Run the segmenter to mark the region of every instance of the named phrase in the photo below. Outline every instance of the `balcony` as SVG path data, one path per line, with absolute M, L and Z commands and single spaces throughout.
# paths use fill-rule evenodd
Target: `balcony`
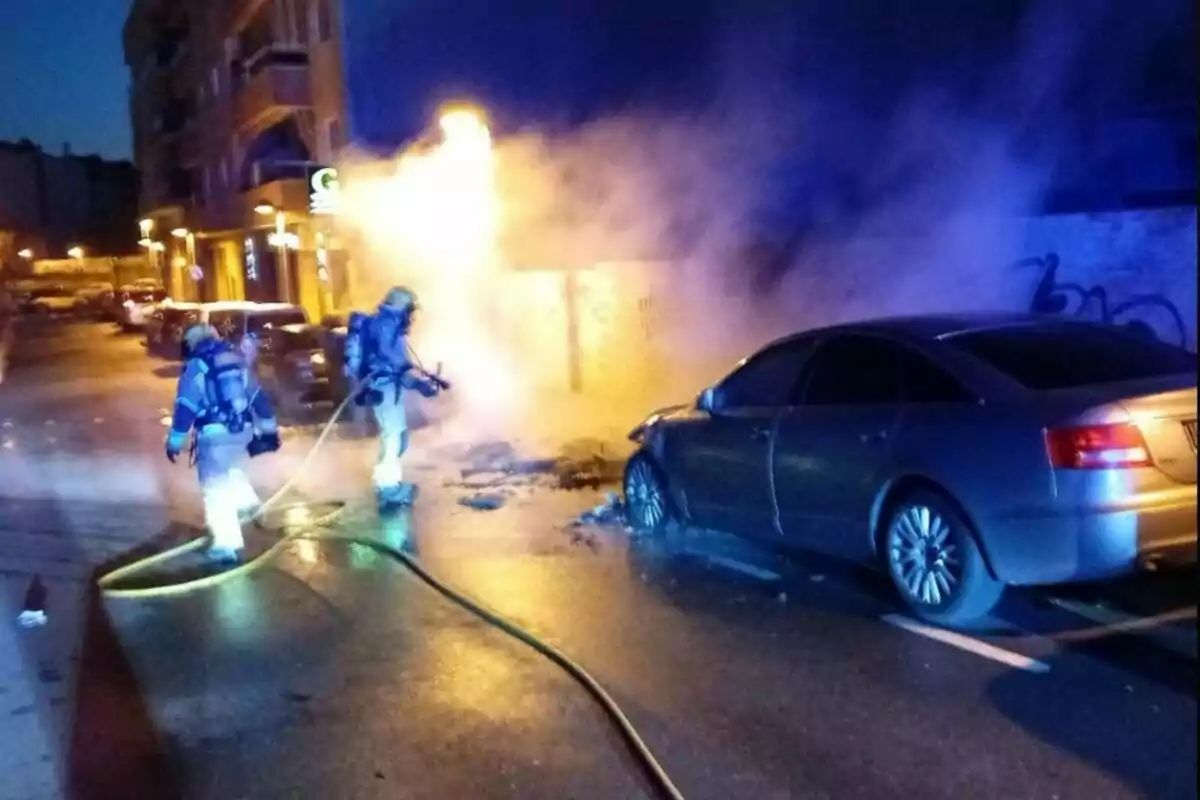
M 268 205 L 291 214 L 304 214 L 308 212 L 309 198 L 309 187 L 307 178 L 303 175 L 299 177 L 288 177 L 286 173 L 263 176 L 273 178 L 245 192 L 242 196 L 244 218 L 255 219 L 266 222 L 265 218 L 256 215 L 255 209 L 260 206 Z
M 255 128 L 264 128 L 298 110 L 310 107 L 312 102 L 309 71 L 306 63 L 278 63 L 257 61 L 253 72 L 249 72 L 245 81 L 239 88 L 235 100 L 235 123 L 237 130 L 242 131 Z

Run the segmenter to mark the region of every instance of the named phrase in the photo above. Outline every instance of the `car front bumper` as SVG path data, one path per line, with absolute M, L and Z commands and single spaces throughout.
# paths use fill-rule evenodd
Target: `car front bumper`
M 1112 578 L 1163 565 L 1179 565 L 1195 563 L 1197 559 L 1197 487 L 1192 486 L 1137 499 L 1122 506 L 1039 518 L 993 520 L 981 523 L 986 555 L 997 578 L 1012 585 L 1040 585 Z

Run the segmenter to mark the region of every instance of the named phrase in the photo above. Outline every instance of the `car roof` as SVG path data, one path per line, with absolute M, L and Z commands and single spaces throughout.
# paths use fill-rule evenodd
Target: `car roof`
M 796 334 L 796 337 L 805 336 L 856 333 L 882 333 L 915 340 L 937 340 L 971 332 L 1011 327 L 1053 324 L 1087 324 L 1087 322 L 1051 315 L 1016 312 L 965 312 L 953 313 L 900 316 L 866 319 L 813 329 Z
M 251 312 L 267 312 L 297 310 L 302 310 L 300 306 L 294 304 L 281 302 L 261 303 L 253 301 L 228 300 L 204 303 L 201 307 L 207 311 L 218 311 L 235 310 Z
M 224 301 L 217 301 L 207 302 L 197 305 L 207 311 L 238 310 L 246 310 L 251 308 L 256 304 L 252 301 L 241 301 L 228 300 Z
M 298 311 L 303 312 L 303 310 L 299 305 L 288 303 L 258 303 L 250 311 L 266 313 L 289 311 Z

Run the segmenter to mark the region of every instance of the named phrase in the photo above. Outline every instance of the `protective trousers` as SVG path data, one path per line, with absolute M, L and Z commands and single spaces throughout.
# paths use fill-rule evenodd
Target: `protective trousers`
M 246 448 L 254 433 L 249 428 L 239 433 L 232 433 L 222 425 L 207 425 L 199 431 L 196 448 L 196 465 L 200 480 L 206 526 L 212 537 L 212 547 L 216 550 L 240 550 L 244 545 L 240 515 L 259 506 L 259 499 L 241 466 L 249 457 Z
M 403 481 L 403 472 L 401 458 L 407 448 L 408 440 L 407 418 L 401 389 L 396 385 L 391 383 L 378 387 L 383 395 L 383 402 L 372 409 L 379 428 L 380 448 L 378 459 L 373 471 L 373 483 L 376 490 L 384 493 L 398 491 Z

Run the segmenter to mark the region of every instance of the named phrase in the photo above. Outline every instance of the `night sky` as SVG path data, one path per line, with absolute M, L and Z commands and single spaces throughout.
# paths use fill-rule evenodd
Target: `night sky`
M 132 149 L 127 106 L 128 74 L 123 61 L 121 30 L 131 0 L 0 0 L 0 140 L 30 139 L 52 152 L 59 152 L 66 141 L 75 153 L 96 153 L 109 158 L 129 158 Z

